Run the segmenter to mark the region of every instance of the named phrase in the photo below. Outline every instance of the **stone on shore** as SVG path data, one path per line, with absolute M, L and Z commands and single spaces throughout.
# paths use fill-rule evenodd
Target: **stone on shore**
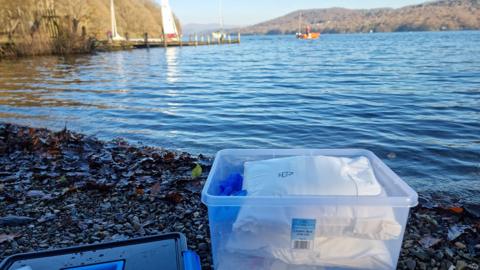
M 153 147 L 136 147 L 120 139 L 107 142 L 65 130 L 58 132 L 0 123 L 0 259 L 16 253 L 119 240 L 168 232 L 180 232 L 186 235 L 190 249 L 197 251 L 200 255 L 203 269 L 210 269 L 212 263 L 207 210 L 200 200 L 200 193 L 211 166 L 211 158 L 175 152 Z M 422 197 L 420 206 L 412 209 L 405 232 L 398 269 L 478 269 L 480 262 L 480 223 L 477 206 L 442 206 L 442 202 L 436 202 Z

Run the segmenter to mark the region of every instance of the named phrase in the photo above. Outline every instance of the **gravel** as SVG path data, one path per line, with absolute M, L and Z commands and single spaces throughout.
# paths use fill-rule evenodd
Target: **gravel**
M 189 247 L 200 255 L 203 269 L 210 269 L 212 264 L 207 210 L 200 200 L 200 193 L 211 166 L 212 159 L 201 155 L 197 156 L 146 146 L 133 146 L 120 139 L 107 142 L 65 130 L 58 132 L 0 123 L 0 260 L 11 254 L 125 239 L 168 232 L 182 232 L 187 238 Z M 427 196 L 422 196 L 420 206 L 412 209 L 406 230 L 397 269 L 478 269 L 480 262 L 480 220 L 478 216 L 478 205 L 463 206 L 458 204 L 434 202 Z M 198 163 L 203 169 L 199 177 L 192 177 L 192 171 Z

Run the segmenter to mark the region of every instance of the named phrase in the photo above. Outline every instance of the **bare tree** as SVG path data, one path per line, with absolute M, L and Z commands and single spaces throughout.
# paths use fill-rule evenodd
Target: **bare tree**
M 72 21 L 72 30 L 75 34 L 78 31 L 80 24 L 86 24 L 89 18 L 90 13 L 88 4 L 86 0 L 56 0 L 56 9 L 59 15 L 61 15 L 65 17 L 69 17 Z

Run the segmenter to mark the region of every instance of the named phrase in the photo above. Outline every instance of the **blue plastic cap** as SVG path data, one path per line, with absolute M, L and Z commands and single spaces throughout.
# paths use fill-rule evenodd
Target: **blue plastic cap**
M 201 270 L 201 264 L 199 256 L 193 251 L 188 250 L 183 252 L 184 269 L 187 270 Z
M 243 180 L 243 178 L 241 174 L 237 173 L 233 173 L 228 176 L 228 178 L 220 183 L 220 195 L 226 196 L 230 196 L 233 194 L 237 193 L 242 190 Z

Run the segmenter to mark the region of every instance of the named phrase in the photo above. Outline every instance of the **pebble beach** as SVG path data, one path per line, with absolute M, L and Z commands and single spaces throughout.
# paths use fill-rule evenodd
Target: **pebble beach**
M 169 232 L 180 232 L 185 234 L 189 247 L 200 255 L 203 269 L 211 269 L 212 262 L 210 244 L 207 209 L 200 201 L 200 194 L 212 163 L 212 157 L 184 153 L 153 147 L 133 145 L 121 139 L 102 141 L 90 136 L 71 132 L 66 128 L 60 131 L 5 124 L 0 124 L 0 260 L 12 254 L 126 239 Z M 397 269 L 480 269 L 480 205 L 464 205 L 455 199 L 420 193 L 420 204 L 411 210 Z M 203 170 L 192 173 L 199 165 Z

